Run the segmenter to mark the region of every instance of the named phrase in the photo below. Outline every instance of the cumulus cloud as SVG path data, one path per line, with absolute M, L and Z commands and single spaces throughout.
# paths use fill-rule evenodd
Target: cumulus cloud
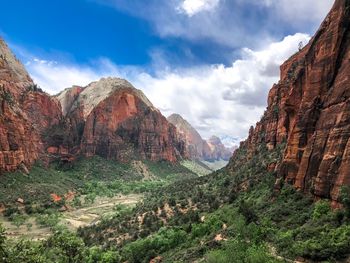
M 184 12 L 189 16 L 191 17 L 192 16 L 199 12 L 211 10 L 217 6 L 219 2 L 219 0 L 184 0 L 180 5 L 178 8 L 179 11 Z
M 325 14 L 329 11 L 331 7 L 335 0 L 325 0 L 321 1 L 311 0 L 294 0 L 291 4 L 291 0 L 247 0 L 250 1 L 254 1 L 256 4 L 266 6 L 273 10 L 274 12 L 279 13 L 280 18 L 287 21 L 291 24 L 299 26 L 306 22 L 315 21 L 319 21 L 324 18 Z
M 107 4 L 117 9 L 142 18 L 150 22 L 154 29 L 156 34 L 163 38 L 172 37 L 182 38 L 189 41 L 196 42 L 200 40 L 209 40 L 215 43 L 232 48 L 238 48 L 245 46 L 252 48 L 260 48 L 265 45 L 262 40 L 270 39 L 274 41 L 292 32 L 306 32 L 312 35 L 329 10 L 335 0 L 296 0 L 292 2 L 289 0 L 234 0 L 230 1 L 208 0 L 176 0 L 162 1 L 156 0 L 142 1 L 116 0 L 94 0 L 100 3 Z
M 107 59 L 101 59 L 90 65 L 80 65 L 46 61 L 42 59 L 32 59 L 26 66 L 36 82 L 47 91 L 54 94 L 61 90 L 74 84 L 83 86 L 104 76 L 114 76 L 126 78 L 137 88 L 141 89 L 156 107 L 160 109 L 165 116 L 175 113 L 179 113 L 191 123 L 201 134 L 205 139 L 213 135 L 243 138 L 247 135 L 249 127 L 259 120 L 266 106 L 267 94 L 273 83 L 279 80 L 279 65 L 287 58 L 298 50 L 298 44 L 301 40 L 306 44 L 310 36 L 303 34 L 296 34 L 286 37 L 281 41 L 269 44 L 265 48 L 260 50 L 242 49 L 241 59 L 232 62 L 231 66 L 219 65 L 210 65 L 187 68 L 178 68 L 164 67 L 163 69 L 157 68 L 155 74 L 146 73 L 142 68 L 117 66 Z

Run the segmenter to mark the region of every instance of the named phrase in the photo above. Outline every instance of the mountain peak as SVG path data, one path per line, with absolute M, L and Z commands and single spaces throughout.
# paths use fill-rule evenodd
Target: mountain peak
M 70 111 L 73 111 L 83 106 L 83 113 L 85 119 L 99 103 L 106 99 L 114 94 L 123 90 L 127 90 L 135 95 L 141 99 L 146 105 L 154 110 L 157 110 L 141 90 L 136 89 L 131 83 L 124 79 L 113 77 L 106 78 L 102 78 L 89 84 L 85 87 L 74 86 L 74 87 L 66 89 L 57 95 L 56 95 L 60 102 L 62 106 L 62 110 L 65 115 Z
M 0 80 L 8 81 L 16 84 L 17 86 L 26 87 L 33 84 L 33 82 L 22 63 L 17 59 L 3 39 L 0 36 L 0 66 L 1 70 L 0 75 Z

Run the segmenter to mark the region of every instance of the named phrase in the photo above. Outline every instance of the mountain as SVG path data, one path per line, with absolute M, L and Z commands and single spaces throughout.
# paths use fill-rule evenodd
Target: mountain
M 176 128 L 168 122 L 164 116 L 152 104 L 141 91 L 134 88 L 130 83 L 125 80 L 117 78 L 102 78 L 101 80 L 92 83 L 85 87 L 74 87 L 65 90 L 56 96 L 62 106 L 62 110 L 68 123 L 68 133 L 73 140 L 67 142 L 65 146 L 73 151 L 76 146 L 78 145 L 82 154 L 88 157 L 98 155 L 108 159 L 127 160 L 136 158 L 149 159 L 154 161 L 165 160 L 173 162 L 177 161 L 184 153 L 182 141 L 178 139 L 176 132 Z M 57 129 L 61 129 L 58 125 Z
M 61 117 L 61 109 L 58 101 L 48 95 L 37 88 L 21 63 L 14 56 L 4 41 L 0 38 L 0 138 L 0 172 L 7 171 L 13 171 L 20 168 L 26 171 L 31 164 L 40 157 L 45 159 L 44 151 L 46 142 L 43 136 L 45 132 L 50 126 L 58 123 Z
M 336 0 L 332 9 L 311 41 L 301 50 L 286 61 L 281 67 L 281 79 L 269 92 L 267 109 L 260 122 L 257 123 L 255 128 L 251 128 L 248 139 L 240 145 L 241 150 L 246 149 L 248 159 L 252 158 L 260 145 L 266 145 L 269 150 L 285 144 L 285 150 L 281 161 L 270 165 L 271 169 L 275 168 L 278 174 L 276 185 L 277 190 L 285 182 L 306 193 L 310 193 L 317 198 L 330 198 L 335 206 L 339 201 L 341 188 L 350 185 L 350 98 L 350 59 L 350 0 Z M 229 164 L 229 168 L 233 170 L 238 161 L 236 152 Z
M 230 149 L 231 149 L 232 152 L 234 152 L 234 150 L 238 148 L 240 141 L 240 139 L 236 137 L 233 137 L 226 135 L 219 137 L 221 141 L 224 145 Z
M 226 148 L 224 144 L 221 142 L 220 138 L 216 136 L 212 136 L 207 140 L 207 144 L 208 144 L 211 151 L 211 155 L 214 160 L 229 160 L 232 154 L 232 152 L 230 149 Z
M 0 172 L 14 171 L 21 167 L 25 172 L 38 158 L 46 164 L 54 160 L 70 162 L 80 155 L 88 157 L 96 155 L 115 160 L 146 159 L 154 161 L 165 160 L 174 162 L 186 156 L 184 152 L 184 143 L 178 136 L 175 128 L 152 104 L 141 91 L 136 89 L 126 80 L 115 78 L 108 78 L 92 83 L 85 87 L 76 86 L 65 90 L 56 96 L 51 96 L 42 91 L 32 80 L 22 64 L 16 59 L 4 41 L 0 38 L 0 162 Z
M 185 141 L 186 147 L 186 151 L 188 155 L 191 159 L 195 159 L 207 161 L 228 160 L 232 156 L 232 152 L 224 146 L 219 138 L 215 136 L 212 137 L 207 141 L 204 140 L 193 126 L 179 114 L 173 114 L 168 117 L 168 121 L 174 125 L 177 129 L 180 138 Z
M 169 122 L 173 124 L 176 128 L 179 135 L 186 143 L 186 150 L 188 154 L 191 159 L 205 159 L 210 158 L 211 152 L 208 144 L 202 138 L 198 132 L 193 128 L 189 122 L 184 119 L 178 114 L 172 114 L 167 118 Z

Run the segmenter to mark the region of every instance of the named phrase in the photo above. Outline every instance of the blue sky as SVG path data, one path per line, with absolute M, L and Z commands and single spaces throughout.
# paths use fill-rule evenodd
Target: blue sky
M 166 115 L 176 112 L 181 114 L 193 124 L 205 138 L 214 135 L 244 138 L 249 127 L 258 120 L 266 105 L 266 95 L 272 84 L 278 80 L 278 65 L 296 51 L 300 41 L 307 42 L 331 7 L 333 0 L 296 0 L 292 2 L 288 0 L 78 0 L 12 0 L 3 2 L 0 19 L 0 33 L 27 68 L 35 81 L 47 91 L 52 94 L 74 84 L 83 85 L 104 76 L 114 76 L 126 78 L 138 88 L 143 90 L 155 105 Z

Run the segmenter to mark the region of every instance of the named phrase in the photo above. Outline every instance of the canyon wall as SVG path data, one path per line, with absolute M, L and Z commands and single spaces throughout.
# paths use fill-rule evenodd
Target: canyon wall
M 268 106 L 260 122 L 250 130 L 248 139 L 240 145 L 248 149 L 248 158 L 253 155 L 259 144 L 266 144 L 268 149 L 272 150 L 279 144 L 287 144 L 281 163 L 277 164 L 276 169 L 279 179 L 293 185 L 301 191 L 312 194 L 317 198 L 329 198 L 335 202 L 339 201 L 341 186 L 350 185 L 350 44 L 350 0 L 336 0 L 333 7 L 315 35 L 305 47 L 285 62 L 281 67 L 281 78 L 278 84 L 274 85 L 270 91 L 268 98 Z M 235 155 L 231 159 L 232 164 L 235 160 Z

